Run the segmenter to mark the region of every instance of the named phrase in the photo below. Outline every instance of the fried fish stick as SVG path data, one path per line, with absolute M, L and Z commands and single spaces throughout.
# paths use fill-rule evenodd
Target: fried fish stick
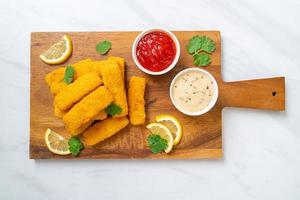
M 94 121 L 92 120 L 90 121 L 89 121 L 85 123 L 78 128 L 73 130 L 68 130 L 71 135 L 76 136 L 80 134 L 86 130 L 87 128 L 91 126 L 91 125 Z
M 146 114 L 145 113 L 145 103 L 144 96 L 145 92 L 146 82 L 145 78 L 137 77 L 134 76 L 130 78 L 129 84 L 128 95 L 129 113 L 129 117 L 131 124 L 136 125 L 140 125 L 145 123 Z
M 50 86 L 50 90 L 53 95 L 56 95 L 66 87 L 68 85 L 63 81 L 59 81 L 61 82 L 53 82 Z
M 96 116 L 94 119 L 95 120 L 102 120 L 106 119 L 108 115 L 107 114 L 104 110 L 102 111 L 100 111 Z
M 119 66 L 118 62 L 115 60 L 104 60 L 100 61 L 94 61 L 93 64 L 93 70 L 101 74 L 102 76 L 102 70 L 108 66 L 113 65 L 111 64 L 115 64 Z
M 46 83 L 50 86 L 50 90 L 53 95 L 55 95 L 57 94 L 64 89 L 67 85 L 64 81 L 65 67 L 61 67 L 47 74 L 45 78 Z M 93 72 L 94 72 L 93 68 L 92 61 L 91 59 L 87 59 L 85 60 L 79 61 L 78 63 L 72 64 L 71 65 L 74 69 L 75 73 L 73 79 L 73 81 L 77 79 L 79 77 L 88 73 Z
M 60 110 L 54 103 L 54 115 L 59 118 L 63 118 L 64 116 L 68 111 L 69 110 L 65 111 Z M 95 117 L 92 121 L 99 120 L 103 120 L 107 118 L 108 116 L 106 112 L 104 111 L 100 111 Z
M 117 62 L 118 66 L 119 65 L 121 72 L 123 80 L 124 80 L 125 74 L 125 62 L 124 58 L 118 57 L 109 57 L 108 59 L 109 61 L 113 61 Z
M 63 118 L 63 116 L 68 112 L 66 111 L 60 110 L 54 102 L 54 115 L 59 118 Z
M 123 58 L 119 57 L 109 57 L 108 60 L 94 61 L 90 59 L 86 59 L 73 64 L 69 64 L 75 69 L 74 79 L 76 79 L 81 76 L 91 72 L 96 72 L 100 73 L 101 69 L 99 68 L 105 67 L 105 65 L 112 63 L 110 62 L 117 63 L 120 67 L 121 71 L 124 73 L 125 64 L 125 60 Z M 66 67 L 62 67 L 57 69 L 56 69 L 46 75 L 45 79 L 47 84 L 50 86 L 53 82 L 58 82 L 63 81 L 65 71 Z M 101 67 L 95 67 L 95 63 Z
M 125 76 L 125 60 L 123 58 L 119 57 L 109 57 L 108 60 L 99 61 L 95 61 L 93 62 L 94 66 L 94 70 L 100 73 L 101 73 L 102 69 L 107 67 L 111 65 L 112 64 L 117 64 L 119 67 L 121 71 L 122 76 L 123 80 Z
M 86 123 L 91 122 L 98 113 L 103 110 L 109 105 L 110 105 L 113 100 L 113 97 L 110 91 L 104 86 L 101 86 L 86 96 L 80 101 L 72 107 L 68 113 L 63 117 L 63 120 L 67 129 L 70 133 L 75 135 L 77 134 L 76 130 Z
M 114 103 L 117 105 L 122 108 L 122 110 L 120 114 L 113 116 L 115 117 L 119 117 L 126 116 L 128 113 L 128 109 L 126 93 L 125 88 L 124 81 L 122 77 L 121 71 L 118 65 L 116 64 L 111 64 L 103 68 L 101 72 L 104 85 L 105 86 L 110 90 L 114 98 Z
M 98 73 L 93 72 L 85 75 L 79 78 L 72 83 L 68 85 L 60 92 L 56 95 L 54 101 L 57 106 L 60 110 L 66 110 L 70 108 L 77 102 L 86 95 L 102 84 L 102 81 Z
M 96 115 L 93 119 L 88 122 L 84 124 L 78 128 L 74 130 L 70 130 L 70 134 L 74 135 L 78 135 L 82 133 L 85 130 L 96 120 L 102 120 L 106 119 L 108 115 L 104 112 L 106 111 L 102 111 Z M 58 117 L 59 118 L 63 118 L 64 116 L 68 111 L 61 111 L 54 103 L 54 115 Z
M 78 135 L 85 131 L 95 120 L 102 120 L 106 119 L 108 115 L 103 111 L 102 111 L 96 115 L 93 119 L 88 122 L 87 122 L 78 128 L 74 130 L 70 130 L 70 134 L 73 135 Z
M 95 124 L 84 132 L 83 135 L 83 140 L 86 145 L 91 146 L 96 144 L 112 136 L 124 128 L 129 124 L 129 121 L 127 117 L 123 117 L 119 118 L 109 118 Z
M 83 60 L 71 65 L 74 68 L 75 72 L 73 79 L 75 80 L 81 76 L 91 72 L 96 72 L 100 74 L 101 74 L 101 69 L 107 66 L 112 63 L 115 63 L 119 65 L 122 75 L 122 76 L 124 80 L 125 66 L 125 62 L 123 58 L 119 57 L 109 57 L 108 60 L 97 61 L 93 61 L 90 59 Z M 59 93 L 67 84 L 63 81 L 66 67 L 61 67 L 51 72 L 46 75 L 45 80 L 47 84 L 50 88 L 51 93 L 55 95 Z
M 51 86 L 52 83 L 57 82 L 63 81 L 65 71 L 65 67 L 60 67 L 62 68 L 58 68 L 52 71 L 45 76 L 45 80 L 48 86 Z
M 74 77 L 73 77 L 75 80 L 80 77 L 88 73 L 93 72 L 97 72 L 95 71 L 94 70 L 93 65 L 93 61 L 91 59 L 87 59 L 89 60 L 86 60 L 76 63 L 72 65 L 70 65 L 74 68 L 75 74 L 74 72 Z
M 45 80 L 49 87 L 51 84 L 55 82 L 59 82 L 63 81 L 66 67 L 61 67 L 54 70 L 46 75 Z M 86 59 L 70 65 L 74 67 L 75 71 L 80 71 L 79 75 L 83 74 L 83 71 L 87 71 L 84 69 L 81 70 L 81 68 L 93 68 L 88 66 L 92 66 L 92 60 L 90 59 Z M 91 72 L 90 70 L 89 72 Z M 76 73 L 75 74 L 76 76 Z

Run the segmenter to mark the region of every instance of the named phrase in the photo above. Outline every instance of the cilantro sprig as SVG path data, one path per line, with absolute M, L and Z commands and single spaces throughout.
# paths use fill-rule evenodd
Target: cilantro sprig
M 201 49 L 202 45 L 202 38 L 199 36 L 193 36 L 190 40 L 187 46 L 187 49 L 190 54 L 194 54 L 195 53 L 200 49 Z
M 65 70 L 64 78 L 64 82 L 67 84 L 68 84 L 72 83 L 74 74 L 75 72 L 74 68 L 70 65 L 68 65 Z
M 117 105 L 113 103 L 112 103 L 107 107 L 106 107 L 105 111 L 108 115 L 113 116 L 121 113 L 122 112 L 122 108 Z
M 79 139 L 79 138 L 73 136 L 73 137 L 69 139 L 68 143 L 69 147 L 69 151 L 71 152 L 73 156 L 78 156 L 82 149 L 84 149 L 84 145 L 82 143 Z
M 193 63 L 198 66 L 206 66 L 211 63 L 211 60 L 209 55 L 203 52 L 199 52 L 201 53 L 197 53 L 193 55 L 194 59 L 194 62 Z
M 166 139 L 162 138 L 160 135 L 154 134 L 150 134 L 147 139 L 148 146 L 150 147 L 152 153 L 156 154 L 157 153 L 163 152 L 167 147 L 168 143 Z
M 104 55 L 111 49 L 112 43 L 110 41 L 104 40 L 106 41 L 99 42 L 96 46 L 96 51 L 102 55 Z
M 197 36 L 199 35 L 192 37 L 186 47 L 189 54 L 193 55 L 194 60 L 194 64 L 198 66 L 206 66 L 210 64 L 211 62 L 210 54 L 215 51 L 216 47 L 215 46 L 215 42 L 210 38 L 206 36 Z

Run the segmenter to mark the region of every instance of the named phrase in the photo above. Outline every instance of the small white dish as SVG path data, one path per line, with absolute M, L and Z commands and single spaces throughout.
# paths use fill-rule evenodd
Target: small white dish
M 176 109 L 185 114 L 191 116 L 199 116 L 204 114 L 211 110 L 213 108 L 217 101 L 219 92 L 218 91 L 218 87 L 217 82 L 213 76 L 208 72 L 205 70 L 199 68 L 191 67 L 193 68 L 188 68 L 178 73 L 173 79 L 170 86 L 170 97 L 173 104 L 176 108 Z M 174 84 L 178 78 L 187 73 L 189 73 L 190 72 L 200 72 L 206 75 L 213 81 L 214 89 L 213 88 L 214 93 L 212 98 L 209 103 L 207 107 L 198 111 L 192 112 L 184 110 L 182 107 L 178 106 L 178 105 L 175 100 L 173 94 L 173 90 Z
M 168 30 L 163 28 L 151 28 L 153 29 L 149 29 L 142 32 L 137 36 L 133 44 L 132 49 L 132 56 L 135 63 L 138 68 L 144 72 L 151 75 L 161 75 L 166 73 L 173 69 L 177 63 L 179 59 L 180 53 L 180 45 L 178 40 L 174 34 Z M 154 31 L 158 31 L 166 33 L 167 35 L 171 37 L 171 38 L 175 44 L 176 48 L 176 54 L 174 59 L 172 63 L 165 69 L 159 72 L 151 71 L 143 67 L 139 62 L 137 58 L 136 52 L 137 46 L 140 40 L 147 34 L 151 32 L 156 32 Z

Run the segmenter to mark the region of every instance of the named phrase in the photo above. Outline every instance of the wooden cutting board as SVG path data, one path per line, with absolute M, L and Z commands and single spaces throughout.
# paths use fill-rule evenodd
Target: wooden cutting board
M 126 76 L 127 82 L 132 75 L 142 76 L 147 79 L 146 100 L 146 109 L 147 117 L 146 124 L 154 121 L 155 116 L 162 114 L 170 114 L 176 116 L 183 125 L 184 134 L 182 140 L 170 154 L 152 154 L 146 144 L 146 138 L 149 133 L 144 126 L 129 126 L 114 136 L 92 148 L 86 148 L 76 159 L 84 158 L 89 159 L 144 159 L 152 158 L 175 159 L 189 159 L 222 158 L 222 108 L 227 107 L 237 107 L 276 110 L 281 111 L 285 109 L 285 78 L 281 77 L 233 82 L 223 82 L 221 74 L 221 37 L 219 31 L 174 31 L 181 45 L 181 52 L 178 64 L 171 72 L 161 76 L 149 76 L 139 70 L 135 65 L 131 55 L 131 48 L 134 40 L 140 32 L 74 32 L 68 33 L 72 38 L 74 49 L 71 57 L 62 65 L 49 66 L 40 60 L 39 55 L 55 42 L 59 40 L 64 33 L 45 32 L 41 33 L 36 32 L 31 34 L 31 77 L 30 100 L 30 159 L 75 159 L 71 156 L 60 156 L 52 154 L 47 148 L 44 139 L 44 133 L 48 127 L 63 135 L 67 134 L 61 119 L 56 118 L 53 113 L 53 98 L 44 80 L 45 75 L 56 68 L 88 58 L 96 60 L 106 59 L 107 56 L 101 56 L 96 52 L 95 47 L 98 42 L 104 40 L 110 40 L 113 45 L 108 56 L 119 56 L 125 58 L 126 64 Z M 187 53 L 185 46 L 193 35 L 207 35 L 216 42 L 216 51 L 211 55 L 212 63 L 207 67 L 202 68 L 208 71 L 216 78 L 219 88 L 219 98 L 214 108 L 203 116 L 195 117 L 186 116 L 175 109 L 171 102 L 169 95 L 169 86 L 174 76 L 183 69 L 193 66 L 193 57 Z

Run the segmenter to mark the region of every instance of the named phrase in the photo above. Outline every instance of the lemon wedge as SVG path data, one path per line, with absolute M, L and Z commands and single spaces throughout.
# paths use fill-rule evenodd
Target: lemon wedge
M 71 38 L 67 35 L 64 35 L 58 42 L 54 44 L 47 50 L 40 55 L 40 57 L 45 63 L 50 64 L 59 64 L 64 62 L 64 61 L 68 59 L 72 52 L 72 42 Z
M 174 139 L 174 145 L 178 144 L 179 143 L 181 139 L 183 134 L 182 127 L 178 119 L 171 115 L 158 115 L 160 116 L 156 116 L 156 122 L 157 122 L 166 126 L 170 131 Z
M 172 150 L 174 141 L 173 137 L 169 129 L 165 126 L 159 123 L 152 123 L 147 125 L 147 129 L 149 129 L 152 134 L 154 134 L 158 135 L 162 138 L 166 140 L 167 140 L 167 144 L 168 144 L 165 150 L 163 150 L 167 153 L 168 153 Z
M 60 155 L 67 155 L 71 153 L 69 150 L 68 140 L 63 137 L 57 133 L 48 128 L 45 133 L 45 142 L 49 150 L 54 153 Z

